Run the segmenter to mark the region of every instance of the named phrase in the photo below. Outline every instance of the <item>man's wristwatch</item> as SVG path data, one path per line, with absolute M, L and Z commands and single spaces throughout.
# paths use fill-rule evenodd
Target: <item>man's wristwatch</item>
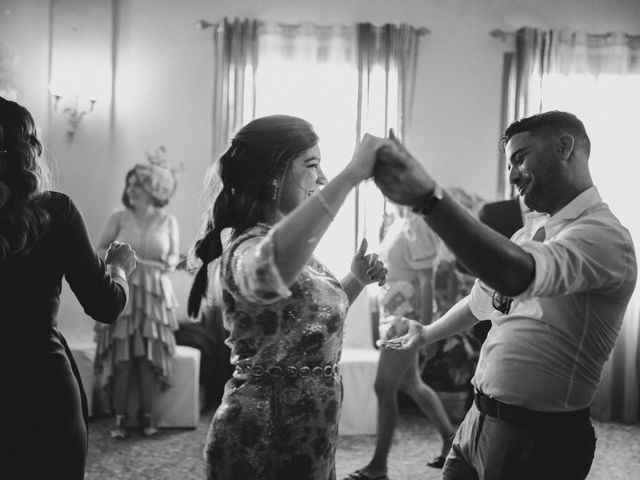
M 443 190 L 441 186 L 436 182 L 434 189 L 423 197 L 418 205 L 412 208 L 413 212 L 426 216 L 430 214 L 431 212 L 436 206 L 443 198 Z

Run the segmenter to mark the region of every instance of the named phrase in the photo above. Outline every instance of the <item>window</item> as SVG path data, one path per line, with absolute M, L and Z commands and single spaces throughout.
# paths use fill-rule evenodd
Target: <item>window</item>
M 312 123 L 319 137 L 322 160 L 321 166 L 328 179 L 333 178 L 351 158 L 356 141 L 355 132 L 357 106 L 357 73 L 350 64 L 314 63 L 305 63 L 298 61 L 275 60 L 265 62 L 259 66 L 256 82 L 256 117 L 273 114 L 286 114 L 298 116 Z M 315 251 L 316 256 L 339 278 L 348 271 L 353 253 L 352 248 L 355 223 L 355 200 L 353 191 L 345 202 Z
M 637 213 L 637 207 L 640 197 L 637 184 L 640 179 L 640 135 L 638 135 L 638 117 L 640 110 L 640 75 L 601 75 L 597 78 L 586 75 L 548 75 L 543 78 L 542 91 L 542 111 L 557 109 L 575 113 L 584 123 L 591 140 L 592 148 L 589 162 L 593 180 L 604 200 L 623 224 L 631 231 L 636 247 L 640 246 L 640 217 Z
M 323 170 L 328 179 L 335 177 L 351 159 L 357 139 L 358 103 L 358 72 L 355 62 L 355 45 L 354 30 L 346 27 L 312 27 L 304 24 L 298 31 L 269 30 L 261 36 L 260 61 L 256 72 L 255 117 L 273 114 L 288 114 L 298 116 L 311 122 L 319 136 Z M 356 244 L 356 237 L 366 236 L 370 251 L 377 250 L 379 229 L 381 225 L 384 207 L 383 197 L 370 180 L 361 185 L 357 208 L 355 191 L 351 192 L 315 251 L 316 256 L 339 278 L 348 272 Z M 362 118 L 362 130 L 383 137 L 388 125 L 395 124 L 384 115 L 397 115 L 398 105 L 390 105 L 397 96 L 386 92 L 398 90 L 396 70 L 388 76 L 386 86 L 384 68 L 374 67 L 370 77 L 366 118 Z

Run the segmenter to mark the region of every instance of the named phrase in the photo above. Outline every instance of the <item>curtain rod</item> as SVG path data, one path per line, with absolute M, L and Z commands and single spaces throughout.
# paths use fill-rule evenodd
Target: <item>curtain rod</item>
M 515 38 L 518 32 L 509 31 L 505 31 L 501 29 L 495 29 L 488 32 L 491 37 L 503 40 L 503 41 L 511 38 Z M 598 38 L 605 39 L 615 34 L 613 33 L 607 33 L 603 34 L 587 34 L 588 37 L 593 38 Z M 640 40 L 640 35 L 634 35 L 623 33 L 626 38 L 630 40 Z
M 215 27 L 218 24 L 201 19 L 195 23 L 195 27 L 202 30 Z M 289 28 L 298 28 L 302 26 L 301 24 L 290 24 L 279 22 L 277 23 L 280 27 Z M 416 32 L 420 35 L 426 35 L 431 33 L 429 29 L 425 27 L 416 28 Z M 264 23 L 263 21 L 259 23 Z

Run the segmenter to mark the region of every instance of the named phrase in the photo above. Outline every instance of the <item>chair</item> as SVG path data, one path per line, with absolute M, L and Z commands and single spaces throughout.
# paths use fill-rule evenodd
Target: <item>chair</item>
M 157 427 L 162 428 L 196 428 L 199 422 L 200 414 L 199 372 L 200 368 L 200 350 L 190 347 L 178 345 L 171 361 L 171 374 L 169 380 L 173 386 L 159 393 L 155 401 L 153 416 Z M 129 391 L 129 398 L 127 416 L 127 426 L 136 426 L 138 422 L 139 395 L 137 389 Z
M 363 292 L 351 306 L 347 315 L 345 338 L 340 363 L 344 393 L 341 418 L 339 424 L 339 435 L 368 435 L 376 433 L 377 425 L 377 401 L 374 386 L 380 352 L 374 348 L 372 333 L 377 330 L 377 322 L 372 320 L 373 311 L 370 298 Z
M 344 348 L 340 362 L 344 394 L 341 417 L 339 424 L 339 435 L 370 435 L 376 433 L 377 425 L 377 399 L 374 389 L 374 385 L 379 357 L 379 351 L 372 348 Z

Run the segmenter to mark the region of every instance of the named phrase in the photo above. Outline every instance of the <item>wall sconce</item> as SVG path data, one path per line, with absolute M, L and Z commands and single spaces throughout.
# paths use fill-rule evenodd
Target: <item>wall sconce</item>
M 82 119 L 85 115 L 93 110 L 96 100 L 92 99 L 85 99 L 79 95 L 72 95 L 64 96 L 58 93 L 51 92 L 54 99 L 54 111 L 59 112 L 66 116 L 67 120 L 67 128 L 66 132 L 67 136 L 67 140 L 69 143 L 72 141 L 79 124 Z

